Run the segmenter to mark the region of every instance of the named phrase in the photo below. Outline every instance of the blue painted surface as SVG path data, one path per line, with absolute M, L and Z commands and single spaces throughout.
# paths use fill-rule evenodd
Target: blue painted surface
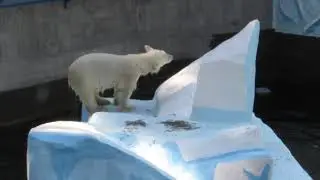
M 251 118 L 252 114 L 247 113 L 249 112 L 239 111 L 230 111 L 218 109 L 210 108 L 202 108 L 204 107 L 198 108 L 197 107 L 192 109 L 191 119 L 197 121 L 210 121 L 210 120 L 214 121 L 223 122 L 227 121 L 230 122 L 234 122 L 234 124 L 241 124 L 248 121 Z M 223 123 L 218 125 L 224 126 L 225 125 L 230 125 L 228 124 Z
M 81 121 L 83 122 L 87 122 L 89 117 L 89 114 L 84 105 L 82 105 L 81 108 Z
M 213 120 L 213 119 L 221 121 L 221 122 L 226 121 L 231 121 L 235 123 L 240 122 L 249 122 L 251 118 L 253 110 L 254 99 L 255 93 L 255 85 L 256 61 L 257 49 L 259 41 L 260 27 L 260 23 L 261 22 L 257 21 L 250 30 L 249 44 L 243 44 L 243 46 L 248 46 L 247 52 L 245 52 L 245 59 L 244 63 L 245 73 L 246 101 L 246 106 L 244 111 L 231 111 L 214 108 L 198 107 L 194 107 L 192 110 L 191 119 L 195 121 L 208 120 Z M 229 73 L 231 72 L 226 72 Z
M 260 22 L 258 22 L 254 25 L 248 46 L 248 51 L 245 62 L 245 67 L 247 91 L 247 101 L 246 99 L 247 105 L 247 109 L 250 113 L 249 112 L 250 117 L 253 111 L 255 92 L 255 85 L 256 65 L 256 59 L 258 46 L 259 42 L 260 26 Z
M 55 179 L 62 180 L 66 179 L 71 180 L 98 179 L 123 180 L 133 180 L 137 179 L 142 180 L 166 180 L 171 179 L 165 173 L 158 170 L 151 165 L 110 141 L 104 137 L 96 137 L 88 135 L 77 135 L 65 133 L 52 133 L 48 132 L 44 133 L 34 132 L 30 132 L 28 140 L 28 148 L 29 166 L 31 167 L 29 170 L 29 180 L 51 180 Z M 84 162 L 84 169 L 76 166 Z M 79 170 L 75 174 L 74 172 L 75 168 Z M 94 166 L 95 162 L 97 164 L 101 163 L 102 164 Z M 49 158 L 49 162 L 44 158 Z M 40 156 L 47 156 L 45 157 L 38 157 Z
M 215 170 L 218 164 L 220 163 L 233 161 L 236 162 L 241 160 L 252 159 L 256 159 L 265 158 L 263 157 L 269 156 L 269 152 L 263 149 L 254 149 L 242 151 L 236 151 L 228 153 L 223 154 L 218 156 L 212 156 L 214 157 L 200 159 L 188 162 L 185 162 L 182 157 L 178 147 L 175 143 L 168 143 L 164 145 L 174 156 L 172 156 L 171 163 L 175 165 L 180 165 L 184 167 L 188 172 L 192 172 L 198 180 L 203 180 L 214 179 Z
M 69 177 L 69 180 L 101 179 L 120 180 L 146 179 L 155 180 L 170 179 L 169 175 L 162 171 L 154 165 L 148 163 L 144 160 L 128 150 L 129 146 L 124 146 L 111 141 L 112 138 L 120 139 L 127 145 L 136 143 L 140 139 L 133 134 L 129 135 L 121 132 L 117 133 L 108 133 L 95 135 L 91 133 L 78 135 L 65 130 L 65 132 L 53 132 L 49 131 L 37 132 L 30 132 L 28 142 L 28 154 L 29 174 L 30 180 L 49 180 L 64 179 Z M 276 135 L 261 120 L 254 118 L 252 122 L 262 129 L 262 140 L 266 147 L 265 149 L 255 149 L 236 151 L 218 155 L 212 157 L 199 159 L 187 162 L 182 158 L 181 151 L 175 142 L 168 142 L 161 145 L 170 156 L 167 160 L 173 167 L 178 166 L 182 167 L 196 177 L 195 180 L 202 180 L 213 179 L 217 165 L 224 162 L 235 162 L 248 159 L 256 159 L 268 157 L 272 157 L 275 162 L 271 167 L 273 172 L 271 176 L 273 180 L 290 180 L 293 178 L 300 180 L 306 180 L 311 179 L 292 156 L 290 152 Z M 255 176 L 248 171 L 246 174 L 252 179 L 264 179 L 268 169 L 267 165 L 259 176 Z M 145 152 L 148 152 L 146 148 Z
M 267 163 L 264 167 L 262 172 L 261 175 L 256 176 L 256 175 L 253 174 L 246 170 L 244 170 L 245 173 L 249 180 L 268 180 L 269 174 L 271 170 L 271 166 L 268 164 Z
M 131 152 L 127 150 L 125 146 L 116 143 L 111 141 L 109 137 L 114 137 L 119 138 L 121 133 L 99 134 L 72 134 L 67 130 L 64 132 L 30 132 L 28 140 L 29 174 L 29 180 L 52 180 L 56 178 L 61 180 L 66 179 L 70 180 L 99 179 L 122 180 L 131 180 L 135 179 L 144 180 L 154 180 L 171 179 L 171 177 L 159 169 L 154 165 L 148 163 Z M 265 157 L 269 155 L 269 151 L 262 149 L 254 149 L 243 151 L 235 151 L 207 158 L 204 158 L 187 162 L 183 159 L 178 145 L 174 142 L 169 142 L 162 145 L 171 158 L 167 159 L 172 167 L 181 167 L 193 176 L 193 180 L 202 180 L 213 179 L 216 166 L 220 163 L 225 162 Z M 133 134 L 129 135 L 125 136 L 133 138 L 127 138 L 127 144 L 131 144 L 136 142 L 140 139 Z M 149 152 L 146 148 L 145 152 Z
M 12 7 L 24 5 L 33 4 L 39 3 L 50 2 L 60 1 L 66 3 L 71 0 L 0 0 L 0 8 L 3 7 L 1 8 L 8 7 Z
M 320 0 L 273 0 L 273 26 L 276 31 L 293 34 L 320 37 Z

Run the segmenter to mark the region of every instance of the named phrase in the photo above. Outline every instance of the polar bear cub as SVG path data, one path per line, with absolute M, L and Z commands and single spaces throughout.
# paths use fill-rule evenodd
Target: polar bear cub
M 173 56 L 162 50 L 152 48 L 148 45 L 144 45 L 146 53 L 136 54 L 120 55 L 104 53 L 92 53 L 84 55 L 75 60 L 69 67 L 68 74 L 68 81 L 69 85 L 80 99 L 89 112 L 91 114 L 98 111 L 102 111 L 103 109 L 101 105 L 106 105 L 110 103 L 106 98 L 100 97 L 98 93 L 106 89 L 114 88 L 114 104 L 120 107 L 120 111 L 127 111 L 132 108 L 128 105 L 128 101 L 136 87 L 139 77 L 152 73 L 157 73 L 164 65 L 169 63 L 173 60 Z

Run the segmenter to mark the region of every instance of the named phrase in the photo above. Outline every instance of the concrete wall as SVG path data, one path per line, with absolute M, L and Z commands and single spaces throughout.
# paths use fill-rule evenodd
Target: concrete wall
M 61 2 L 38 4 L 12 8 L 0 9 L 0 92 L 32 85 L 65 77 L 69 65 L 77 56 L 90 51 L 99 51 L 124 54 L 142 51 L 143 44 L 149 44 L 155 47 L 164 49 L 169 52 L 174 54 L 176 58 L 196 58 L 209 50 L 208 44 L 213 33 L 222 33 L 238 31 L 251 20 L 257 18 L 262 22 L 262 28 L 270 28 L 272 17 L 272 1 L 268 0 L 178 0 L 71 0 L 68 8 L 64 9 Z

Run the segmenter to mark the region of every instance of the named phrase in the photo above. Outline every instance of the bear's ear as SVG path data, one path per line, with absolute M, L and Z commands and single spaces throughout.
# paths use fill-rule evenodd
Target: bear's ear
M 145 45 L 144 47 L 146 51 L 147 52 L 148 52 L 154 49 L 150 46 L 149 45 Z

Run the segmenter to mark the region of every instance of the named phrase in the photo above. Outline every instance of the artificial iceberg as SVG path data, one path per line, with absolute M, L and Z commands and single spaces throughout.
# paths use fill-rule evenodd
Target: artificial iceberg
M 94 113 L 90 118 L 86 118 L 86 110 L 83 111 L 83 122 L 61 121 L 47 123 L 34 128 L 30 131 L 28 139 L 28 180 L 90 180 L 95 179 L 122 180 L 164 180 L 168 179 L 187 180 L 236 180 L 269 179 L 289 180 L 294 179 L 311 179 L 292 156 L 289 151 L 271 129 L 253 115 L 252 111 L 254 95 L 255 61 L 260 27 L 258 20 L 254 20 L 236 35 L 209 52 L 164 82 L 157 90 L 153 99 L 149 101 L 132 100 L 131 103 L 136 107 L 135 111 L 130 113 L 102 112 Z

